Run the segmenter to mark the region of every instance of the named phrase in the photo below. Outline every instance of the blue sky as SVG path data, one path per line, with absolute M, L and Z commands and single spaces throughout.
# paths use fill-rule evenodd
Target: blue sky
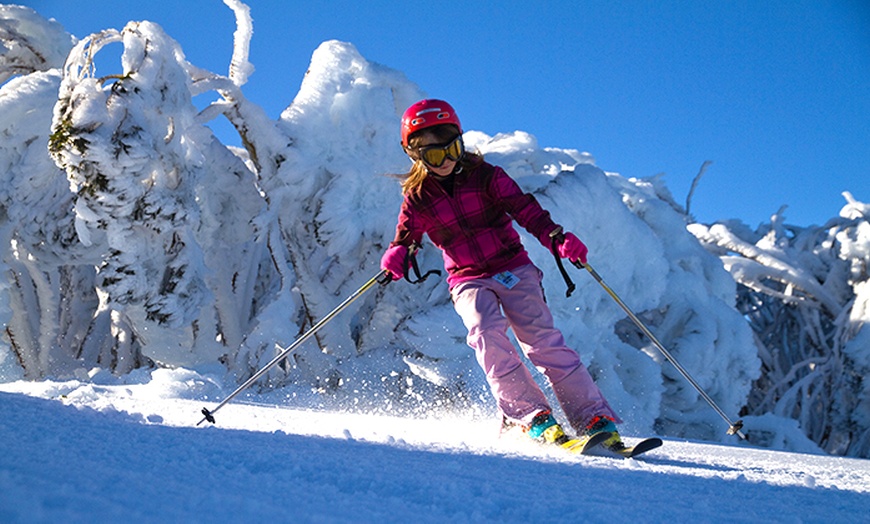
M 845 191 L 870 204 L 870 3 L 865 0 L 651 1 L 542 1 L 490 2 L 249 0 L 255 27 L 250 60 L 257 69 L 243 90 L 274 119 L 295 97 L 313 51 L 324 40 L 335 39 L 353 43 L 365 58 L 403 72 L 431 96 L 447 99 L 455 106 L 465 127 L 492 134 L 521 130 L 535 135 L 542 147 L 576 148 L 591 153 L 601 168 L 632 178 L 662 174 L 675 199 L 682 204 L 703 161 L 713 161 L 692 198 L 691 212 L 701 223 L 737 217 L 754 228 L 786 204 L 786 222 L 799 226 L 821 224 L 839 212 Z M 16 0 L 63 24 L 67 31 L 80 38 L 104 28 L 121 28 L 129 20 L 150 20 L 158 23 L 181 44 L 188 60 L 203 68 L 226 73 L 232 50 L 233 12 L 219 0 Z

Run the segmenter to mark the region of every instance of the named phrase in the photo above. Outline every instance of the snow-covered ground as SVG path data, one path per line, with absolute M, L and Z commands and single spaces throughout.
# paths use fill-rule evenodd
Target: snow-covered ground
M 497 422 L 489 418 L 407 419 L 367 413 L 346 413 L 295 408 L 251 395 L 218 411 L 216 425 L 200 424 L 200 410 L 227 394 L 206 377 L 186 370 L 159 370 L 123 384 L 107 376 L 88 382 L 12 382 L 0 385 L 0 522 L 436 522 L 865 522 L 870 512 L 870 462 L 865 460 L 764 450 L 745 445 L 720 445 L 665 438 L 665 445 L 639 461 L 586 456 L 572 457 L 540 448 L 516 436 L 499 436 Z

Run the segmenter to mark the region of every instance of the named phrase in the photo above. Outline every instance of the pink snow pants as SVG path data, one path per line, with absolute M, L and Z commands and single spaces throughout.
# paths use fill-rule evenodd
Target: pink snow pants
M 510 420 L 527 426 L 540 411 L 550 410 L 549 403 L 507 335 L 507 328 L 511 327 L 522 349 L 533 365 L 547 377 L 572 428 L 580 433 L 592 418 L 598 415 L 607 415 L 619 421 L 575 351 L 567 347 L 560 331 L 554 327 L 553 319 L 545 300 L 541 284 L 542 272 L 533 265 L 526 265 L 511 271 L 520 280 L 510 289 L 494 278 L 483 278 L 459 283 L 451 291 L 455 308 L 468 330 L 467 343 L 475 352 L 500 410 Z

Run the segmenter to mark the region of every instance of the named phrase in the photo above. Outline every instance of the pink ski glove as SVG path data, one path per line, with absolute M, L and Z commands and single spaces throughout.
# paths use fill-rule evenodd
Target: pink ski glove
M 405 264 L 408 252 L 408 247 L 403 245 L 396 245 L 387 249 L 382 257 L 380 265 L 381 269 L 387 270 L 391 275 L 393 280 L 398 280 L 404 277 L 405 269 Z
M 588 248 L 581 240 L 572 233 L 566 233 L 564 236 L 564 240 L 558 247 L 558 255 L 563 258 L 568 258 L 571 262 L 575 262 L 579 260 L 582 264 L 586 264 L 587 260 Z

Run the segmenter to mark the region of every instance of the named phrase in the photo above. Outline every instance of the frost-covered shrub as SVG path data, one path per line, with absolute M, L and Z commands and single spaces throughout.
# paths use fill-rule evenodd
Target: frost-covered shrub
M 723 222 L 708 226 L 693 224 L 690 229 L 711 251 L 720 255 L 726 267 L 739 283 L 737 306 L 752 327 L 761 344 L 762 374 L 755 384 L 747 405 L 747 413 L 755 415 L 770 413 L 796 419 L 807 436 L 829 453 L 865 457 L 870 456 L 870 383 L 870 334 L 865 326 L 870 319 L 869 271 L 870 259 L 870 206 L 856 201 L 846 192 L 847 203 L 840 215 L 823 226 L 801 227 L 785 225 L 782 210 L 767 224 L 753 231 L 738 222 Z

